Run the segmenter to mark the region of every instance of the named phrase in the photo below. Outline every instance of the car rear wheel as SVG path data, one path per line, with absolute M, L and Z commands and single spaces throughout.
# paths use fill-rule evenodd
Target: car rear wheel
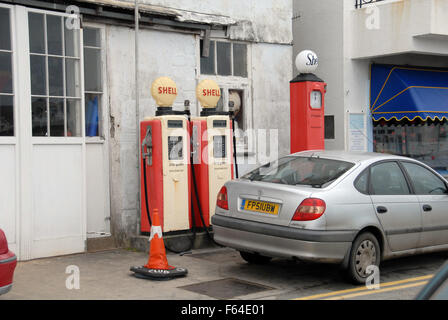
M 240 254 L 243 259 L 247 262 L 251 264 L 264 264 L 269 263 L 272 258 L 270 257 L 263 256 L 258 254 L 250 253 L 242 251 L 240 251 Z
M 370 266 L 374 266 L 379 267 L 381 255 L 379 243 L 376 237 L 371 232 L 365 232 L 358 236 L 353 243 L 351 250 L 349 259 L 348 272 L 349 280 L 355 283 L 365 284 L 367 279 L 373 272 Z

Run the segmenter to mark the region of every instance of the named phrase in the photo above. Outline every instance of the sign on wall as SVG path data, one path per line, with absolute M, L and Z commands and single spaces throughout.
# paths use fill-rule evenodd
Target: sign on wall
M 367 139 L 366 130 L 365 115 L 362 113 L 356 114 L 358 113 L 352 113 L 348 115 L 349 117 L 349 133 L 348 131 L 349 137 L 348 145 L 349 147 L 349 151 L 359 152 L 363 152 L 367 151 Z

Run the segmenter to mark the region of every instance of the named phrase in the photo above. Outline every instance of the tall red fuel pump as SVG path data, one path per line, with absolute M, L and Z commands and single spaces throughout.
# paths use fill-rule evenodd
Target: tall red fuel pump
M 154 81 L 151 88 L 151 93 L 158 106 L 155 117 L 146 117 L 140 124 L 140 133 L 141 149 L 140 160 L 142 164 L 141 173 L 141 234 L 149 234 L 151 216 L 155 209 L 158 209 L 163 232 L 180 231 L 191 229 L 190 192 L 190 182 L 191 174 L 189 169 L 190 147 L 188 117 L 182 112 L 172 110 L 172 105 L 177 96 L 177 87 L 173 80 L 167 77 L 161 77 Z
M 209 227 L 211 219 L 215 212 L 215 208 L 218 194 L 224 183 L 233 178 L 233 156 L 232 123 L 228 112 L 220 112 L 216 111 L 216 106 L 221 96 L 220 88 L 213 80 L 203 80 L 198 85 L 196 91 L 196 95 L 202 107 L 200 117 L 192 117 L 190 125 L 193 157 L 192 158 L 194 175 L 192 179 L 192 191 L 199 200 L 200 206 L 193 202 L 194 206 L 195 225 L 202 227 Z
M 321 79 L 312 73 L 317 69 L 318 63 L 318 58 L 316 54 L 308 49 L 298 54 L 296 61 L 296 66 L 300 74 L 290 82 L 291 143 L 291 153 L 294 153 L 307 150 L 321 150 L 325 149 L 325 144 L 324 140 L 325 136 L 325 114 L 324 112 L 326 88 L 327 84 Z

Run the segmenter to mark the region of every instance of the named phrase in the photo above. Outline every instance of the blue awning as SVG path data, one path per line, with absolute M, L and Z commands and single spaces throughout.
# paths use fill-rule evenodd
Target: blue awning
M 371 87 L 370 108 L 373 119 L 376 121 L 383 119 L 387 121 L 393 119 L 400 120 L 407 119 L 412 121 L 417 118 L 424 120 L 448 119 L 448 70 L 429 69 L 414 67 L 383 65 L 373 64 L 371 68 Z

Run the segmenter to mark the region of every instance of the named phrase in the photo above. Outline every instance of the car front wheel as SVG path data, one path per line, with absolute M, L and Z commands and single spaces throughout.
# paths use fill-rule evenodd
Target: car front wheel
M 371 266 L 379 267 L 381 255 L 379 243 L 376 237 L 372 233 L 366 232 L 358 236 L 353 243 L 350 254 L 349 261 L 348 272 L 349 280 L 355 283 L 365 284 L 368 277 L 372 274 L 373 270 Z

